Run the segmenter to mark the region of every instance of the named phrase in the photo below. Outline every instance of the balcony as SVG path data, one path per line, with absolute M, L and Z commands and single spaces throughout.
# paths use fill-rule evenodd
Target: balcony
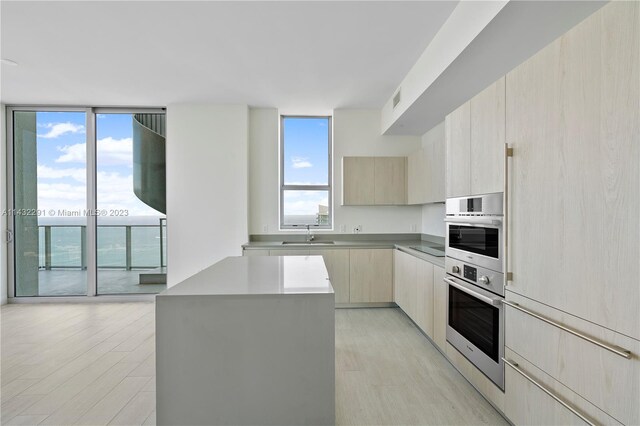
M 99 294 L 125 294 L 158 293 L 166 288 L 166 219 L 160 218 L 158 225 L 97 225 L 97 288 Z M 86 226 L 76 225 L 38 225 L 39 242 L 38 259 L 38 296 L 62 296 L 87 294 L 87 265 Z

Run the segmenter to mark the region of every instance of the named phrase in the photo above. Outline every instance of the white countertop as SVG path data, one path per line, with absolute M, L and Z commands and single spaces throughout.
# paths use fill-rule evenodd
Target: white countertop
M 242 257 L 229 257 L 201 271 L 159 294 L 159 297 L 169 296 L 210 295 L 275 295 L 298 294 L 333 294 L 333 289 L 328 278 L 328 274 L 322 256 L 246 256 Z

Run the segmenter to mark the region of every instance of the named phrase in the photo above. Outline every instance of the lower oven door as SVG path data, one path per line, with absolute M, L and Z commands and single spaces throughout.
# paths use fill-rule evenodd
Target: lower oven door
M 444 281 L 448 284 L 447 301 L 447 341 L 461 353 L 501 389 L 504 390 L 504 365 L 502 359 L 504 355 L 504 306 L 501 302 L 502 298 L 473 285 L 447 274 Z

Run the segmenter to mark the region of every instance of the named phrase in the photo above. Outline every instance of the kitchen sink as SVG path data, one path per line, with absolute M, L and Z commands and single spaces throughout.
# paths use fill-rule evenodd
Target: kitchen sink
M 334 241 L 312 241 L 308 242 L 304 241 L 303 242 L 293 241 L 286 241 L 281 243 L 283 244 L 281 245 L 330 245 L 334 244 Z

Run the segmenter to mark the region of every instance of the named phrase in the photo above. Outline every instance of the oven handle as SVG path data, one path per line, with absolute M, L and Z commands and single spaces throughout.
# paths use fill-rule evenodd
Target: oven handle
M 499 226 L 503 223 L 501 219 L 474 218 L 468 217 L 462 217 L 458 218 L 448 217 L 443 220 L 448 223 L 452 223 L 461 224 L 472 226 L 477 225 L 486 225 Z
M 450 279 L 445 277 L 444 280 L 445 282 L 470 295 L 474 297 L 483 301 L 484 302 L 493 306 L 500 306 L 502 303 L 502 298 L 494 298 L 488 297 L 470 289 L 463 285 L 457 283 Z

